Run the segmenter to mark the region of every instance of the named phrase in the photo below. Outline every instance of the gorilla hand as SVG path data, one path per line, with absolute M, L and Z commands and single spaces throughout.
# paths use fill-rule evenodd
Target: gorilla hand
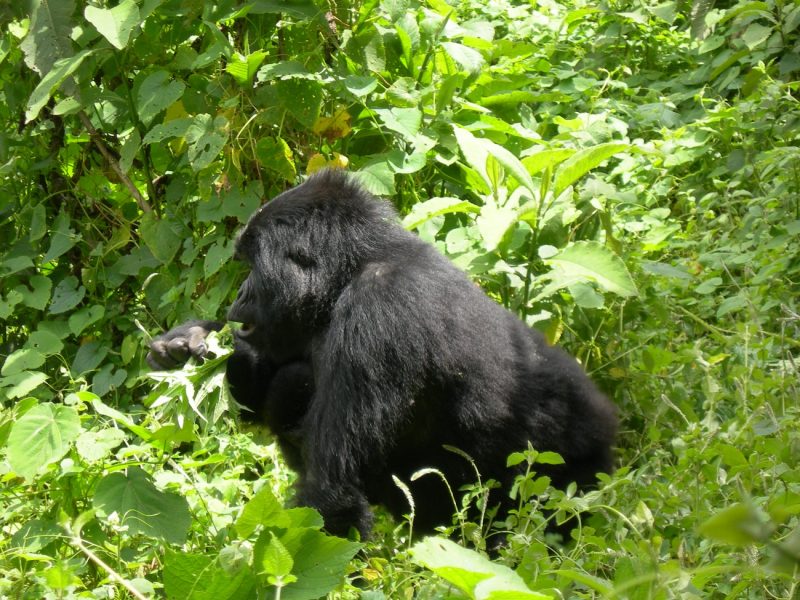
M 155 370 L 162 370 L 175 368 L 183 364 L 191 357 L 202 358 L 207 354 L 208 350 L 205 339 L 211 331 L 219 331 L 224 324 L 215 321 L 193 320 L 176 327 L 157 337 L 150 344 L 150 351 L 147 355 L 146 359 L 151 368 Z

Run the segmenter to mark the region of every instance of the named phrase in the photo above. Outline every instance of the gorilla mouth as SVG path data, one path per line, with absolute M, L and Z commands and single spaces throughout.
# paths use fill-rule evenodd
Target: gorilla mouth
M 238 329 L 238 333 L 243 336 L 247 336 L 251 334 L 255 331 L 255 325 L 248 322 L 244 322 Z

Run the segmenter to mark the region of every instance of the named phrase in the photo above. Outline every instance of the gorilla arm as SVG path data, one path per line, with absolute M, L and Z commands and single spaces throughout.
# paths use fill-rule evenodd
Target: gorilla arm
M 423 379 L 422 367 L 414 359 L 421 351 L 410 347 L 419 337 L 404 294 L 397 287 L 374 280 L 363 282 L 370 275 L 368 267 L 342 294 L 336 304 L 329 327 L 314 348 L 313 362 L 315 366 L 316 388 L 303 424 L 303 455 L 306 471 L 300 483 L 297 499 L 299 504 L 313 507 L 323 515 L 327 531 L 345 536 L 350 526 L 355 526 L 365 538 L 371 529 L 372 515 L 366 493 L 367 480 L 384 473 L 387 456 L 396 446 L 401 431 L 411 420 L 416 390 L 411 387 Z

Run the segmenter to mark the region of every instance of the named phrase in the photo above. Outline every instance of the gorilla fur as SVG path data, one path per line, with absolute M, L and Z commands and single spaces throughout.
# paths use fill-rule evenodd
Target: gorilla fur
M 508 488 L 517 472 L 506 467 L 507 456 L 532 444 L 537 450 L 559 452 L 566 462 L 547 471 L 556 486 L 593 484 L 596 473 L 612 470 L 612 447 L 617 423 L 614 407 L 596 388 L 576 361 L 493 301 L 432 246 L 402 228 L 392 207 L 368 194 L 342 171 L 329 170 L 315 175 L 266 204 L 252 216 L 236 241 L 237 257 L 251 269 L 227 318 L 244 325 L 235 334 L 235 350 L 228 363 L 227 374 L 233 396 L 274 431 L 290 466 L 299 472 L 297 503 L 319 509 L 329 532 L 343 534 L 353 525 L 366 537 L 372 524 L 371 504 L 381 503 L 397 516 L 410 511 L 406 500 L 391 478 L 394 474 L 409 485 L 416 503 L 416 529 L 449 523 L 454 510 L 442 482 L 431 476 L 410 483 L 410 475 L 424 467 L 441 469 L 453 489 L 475 480 L 471 465 L 442 446 L 454 446 L 471 455 L 484 479 L 493 478 Z M 191 321 L 154 340 L 148 360 L 158 368 L 206 352 L 197 331 L 219 328 L 218 322 Z

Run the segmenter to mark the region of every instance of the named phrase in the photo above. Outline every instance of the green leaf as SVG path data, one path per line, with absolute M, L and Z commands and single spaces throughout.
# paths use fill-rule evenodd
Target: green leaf
M 120 151 L 120 157 L 119 166 L 123 173 L 127 173 L 130 169 L 142 144 L 142 139 L 138 130 L 134 129 L 125 141 Z
M 55 521 L 40 519 L 31 519 L 24 524 L 11 538 L 11 547 L 29 552 L 37 552 L 56 540 L 64 538 L 64 532 Z
M 742 546 L 754 543 L 764 542 L 771 535 L 771 530 L 766 521 L 766 517 L 749 504 L 739 503 L 728 507 L 708 519 L 699 526 L 699 534 L 720 542 L 737 546 Z
M 245 56 L 235 52 L 228 62 L 225 68 L 226 72 L 232 75 L 237 82 L 243 86 L 251 86 L 260 65 L 266 57 L 267 53 L 263 51 L 257 51 Z
M 385 127 L 392 131 L 399 133 L 408 141 L 413 141 L 419 133 L 422 122 L 422 114 L 420 110 L 416 108 L 393 108 L 391 109 L 374 109 L 374 111 Z
M 265 137 L 259 139 L 256 145 L 256 155 L 260 163 L 266 168 L 279 174 L 287 181 L 294 181 L 296 177 L 297 172 L 293 154 L 291 148 L 283 138 Z
M 62 255 L 76 244 L 82 237 L 70 228 L 70 216 L 62 210 L 56 218 L 50 238 L 50 247 L 41 260 L 42 263 L 49 263 L 54 259 Z
M 23 371 L 37 368 L 45 363 L 45 358 L 38 350 L 31 348 L 24 348 L 13 351 L 6 359 L 0 371 L 0 375 L 5 376 L 13 375 Z
M 534 175 L 549 168 L 553 168 L 563 162 L 571 156 L 575 154 L 576 150 L 568 148 L 559 148 L 555 149 L 544 150 L 526 157 L 521 160 L 522 164 L 527 170 L 530 175 Z
M 179 249 L 183 238 L 182 234 L 183 228 L 179 221 L 168 218 L 159 218 L 151 211 L 143 217 L 140 224 L 139 230 L 143 240 L 152 253 L 161 263 L 166 264 L 170 263 Z
M 413 562 L 431 570 L 472 598 L 488 598 L 498 592 L 514 593 L 513 597 L 522 600 L 552 600 L 550 596 L 531 591 L 520 576 L 508 567 L 494 562 L 472 550 L 467 549 L 448 539 L 429 537 L 414 545 L 411 552 Z
M 102 35 L 115 47 L 120 50 L 124 49 L 127 45 L 133 28 L 140 23 L 139 11 L 135 0 L 122 0 L 118 5 L 110 9 L 104 9 L 91 6 L 87 6 L 84 11 L 85 18 L 94 25 L 98 32 Z
M 80 432 L 80 419 L 74 408 L 67 406 L 44 403 L 35 406 L 28 411 L 13 424 L 8 440 L 8 459 L 13 470 L 19 475 L 29 480 L 45 466 L 62 458 L 68 451 L 73 440 L 75 440 Z
M 424 223 L 437 216 L 446 214 L 463 213 L 480 213 L 480 207 L 470 202 L 456 198 L 442 197 L 437 197 L 414 205 L 409 213 L 403 220 L 403 226 L 409 230 L 414 230 Z
M 510 172 L 520 184 L 526 188 L 531 194 L 535 195 L 536 187 L 528 172 L 521 161 L 507 150 L 489 140 L 475 137 L 472 133 L 461 127 L 455 125 L 453 128 L 459 148 L 470 166 L 478 172 L 490 190 L 496 190 L 497 177 L 490 174 L 490 157 Z
M 94 53 L 94 50 L 86 49 L 73 56 L 61 59 L 55 62 L 52 69 L 46 73 L 41 81 L 34 90 L 29 98 L 25 115 L 26 122 L 30 122 L 36 118 L 41 110 L 47 103 L 57 88 L 71 75 L 76 71 L 86 57 Z
M 170 600 L 250 600 L 257 597 L 254 592 L 257 581 L 249 569 L 243 568 L 232 574 L 222 568 L 214 557 L 206 554 L 188 554 L 183 551 L 176 552 L 168 549 L 165 556 L 163 578 L 166 597 Z
M 361 167 L 359 171 L 355 173 L 356 177 L 360 183 L 370 192 L 377 195 L 390 196 L 395 193 L 394 174 L 390 166 L 386 160 L 382 159 L 378 159 L 370 161 Z
M 565 463 L 564 459 L 557 453 L 549 451 L 545 451 L 537 454 L 534 462 L 538 464 L 560 465 Z
M 487 202 L 480 210 L 480 214 L 476 220 L 476 224 L 483 240 L 483 246 L 489 252 L 496 250 L 509 230 L 517 221 L 517 211 L 511 208 L 499 206 L 492 202 Z
M 85 295 L 86 290 L 83 286 L 79 286 L 77 278 L 71 275 L 59 282 L 53 293 L 49 309 L 50 314 L 60 314 L 73 308 L 79 304 Z
M 129 467 L 125 473 L 117 472 L 109 474 L 100 481 L 94 495 L 93 506 L 107 515 L 116 513 L 131 535 L 140 534 L 178 544 L 185 541 L 191 521 L 188 503 L 184 497 L 174 493 L 161 491 L 154 486 L 149 475 L 138 467 Z
M 286 548 L 275 535 L 274 533 L 270 532 L 271 538 L 261 555 L 260 567 L 263 572 L 267 574 L 279 577 L 283 577 L 291 573 L 294 562 L 289 552 Z
M 124 432 L 115 428 L 110 428 L 97 431 L 85 431 L 80 434 L 76 441 L 76 448 L 80 456 L 86 461 L 90 463 L 102 461 L 109 455 L 113 449 L 117 447 L 124 441 L 126 436 Z
M 195 117 L 191 125 L 186 132 L 185 139 L 189 145 L 188 158 L 193 171 L 199 171 L 211 164 L 218 156 L 222 150 L 227 140 L 227 120 L 223 117 L 213 118 L 207 114 L 202 114 Z
M 366 96 L 377 88 L 378 82 L 374 77 L 368 76 L 348 75 L 343 81 L 343 85 L 349 92 L 357 97 L 361 97 Z
M 284 587 L 281 594 L 282 600 L 311 600 L 325 595 L 341 584 L 347 565 L 363 545 L 328 535 L 316 529 L 290 529 L 279 539 L 293 558 L 294 562 L 292 573 L 298 580 Z M 255 560 L 261 563 L 263 553 L 266 549 L 269 538 L 263 534 L 255 548 Z
M 638 294 L 636 287 L 623 261 L 610 250 L 598 242 L 588 241 L 580 241 L 566 247 L 553 257 L 543 261 L 553 266 L 557 272 L 551 274 L 555 283 L 565 286 L 577 281 L 590 281 L 596 283 L 601 289 L 626 297 L 634 296 Z
M 38 352 L 43 356 L 50 356 L 59 353 L 63 349 L 64 345 L 60 337 L 48 330 L 37 330 L 31 334 L 26 342 L 25 347 L 30 348 Z
M 106 344 L 98 341 L 90 341 L 81 345 L 76 354 L 71 367 L 71 372 L 76 376 L 92 371 L 98 367 L 110 350 Z
M 67 58 L 72 55 L 72 44 L 71 37 L 73 26 L 72 15 L 75 9 L 75 0 L 61 0 L 54 2 L 47 0 L 34 0 L 31 4 L 31 20 L 28 33 L 20 45 L 25 55 L 25 63 L 42 77 L 50 71 L 57 60 Z
M 471 73 L 476 73 L 480 71 L 485 62 L 483 56 L 477 51 L 465 45 L 453 42 L 442 42 L 441 45 L 450 56 L 463 69 Z
M 312 0 L 253 0 L 251 12 L 254 14 L 262 14 L 266 13 L 279 14 L 287 14 L 296 19 L 303 20 L 309 20 L 320 15 L 322 11 L 317 4 Z
M 140 119 L 145 125 L 149 125 L 155 116 L 173 104 L 181 98 L 186 87 L 184 83 L 177 81 L 172 81 L 168 72 L 163 70 L 158 70 L 148 75 L 142 82 L 137 91 L 137 112 Z
M 14 399 L 19 398 L 28 394 L 33 390 L 47 381 L 48 376 L 40 372 L 24 371 L 0 379 L 0 383 L 3 387 L 3 393 L 9 399 Z
M 312 130 L 319 116 L 323 97 L 322 85 L 317 81 L 300 79 L 285 79 L 276 82 L 278 98 L 283 108 L 289 112 L 296 120 L 308 130 Z
M 773 28 L 762 25 L 758 23 L 751 23 L 744 32 L 741 37 L 747 46 L 749 50 L 753 50 L 765 42 L 769 38 L 773 31 Z
M 609 158 L 630 148 L 629 144 L 613 142 L 603 144 L 580 150 L 561 164 L 555 174 L 555 181 L 554 196 L 558 197 L 565 189 L 591 170 Z
M 225 265 L 229 262 L 234 252 L 234 244 L 231 242 L 227 242 L 220 240 L 211 245 L 208 249 L 204 261 L 204 274 L 206 278 L 209 278 Z
M 19 286 L 15 289 L 21 296 L 21 301 L 28 307 L 38 310 L 43 310 L 47 305 L 49 300 L 52 287 L 52 283 L 49 278 L 41 275 L 34 275 L 27 280 L 32 289 L 30 290 L 24 285 Z
M 167 139 L 178 137 L 184 137 L 194 121 L 192 118 L 177 118 L 155 126 L 146 134 L 142 142 L 144 144 L 151 144 L 161 142 Z
M 289 523 L 289 519 L 284 513 L 284 509 L 272 492 L 266 484 L 245 506 L 241 514 L 235 523 L 237 533 L 241 539 L 249 538 L 258 526 L 285 527 Z
M 103 318 L 105 311 L 104 307 L 99 305 L 83 308 L 78 311 L 71 314 L 68 320 L 69 327 L 72 334 L 77 336 L 87 327 Z

